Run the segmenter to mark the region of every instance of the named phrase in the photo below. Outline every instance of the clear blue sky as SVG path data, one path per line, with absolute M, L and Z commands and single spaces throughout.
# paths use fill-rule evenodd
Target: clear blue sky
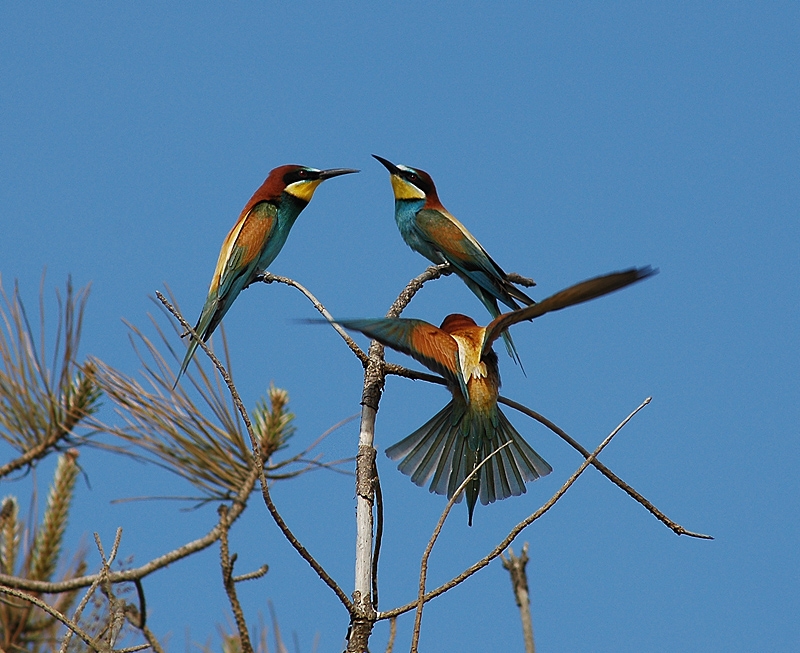
M 800 404 L 798 393 L 800 142 L 800 9 L 796 3 L 502 3 L 396 3 L 390 7 L 362 2 L 340 11 L 325 4 L 258 3 L 164 7 L 161 3 L 5 4 L 0 11 L 0 272 L 7 290 L 16 277 L 32 309 L 44 266 L 49 294 L 70 274 L 78 285 L 93 283 L 82 349 L 132 374 L 137 369 L 122 318 L 144 328 L 154 291 L 169 285 L 192 321 L 199 314 L 222 239 L 268 171 L 279 164 L 362 168 L 361 174 L 325 182 L 270 270 L 302 281 L 339 317 L 381 316 L 398 292 L 427 263 L 403 244 L 394 224 L 388 175 L 370 153 L 430 171 L 444 201 L 503 267 L 536 278 L 535 299 L 586 277 L 632 265 L 653 264 L 661 275 L 611 297 L 516 327 L 514 334 L 528 377 L 500 352 L 505 394 L 543 413 L 591 448 L 648 395 L 654 399 L 601 456 L 608 465 L 685 527 L 715 535 L 713 543 L 677 537 L 593 470 L 520 539 L 531 543 L 530 577 L 537 644 L 542 651 L 798 651 Z M 299 294 L 284 287 L 258 286 L 243 293 L 225 320 L 239 389 L 251 407 L 272 380 L 289 391 L 297 418 L 297 448 L 360 407 L 361 367 L 330 330 L 296 322 L 316 314 Z M 174 503 L 109 504 L 114 497 L 191 493 L 191 486 L 165 473 L 86 451 L 81 458 L 92 485 L 81 484 L 68 534 L 72 548 L 96 530 L 110 543 L 116 526 L 124 526 L 122 555 L 138 564 L 206 531 L 216 516 L 212 506 L 187 514 Z M 255 502 L 232 536 L 241 572 L 268 562 L 270 574 L 241 590 L 250 622 L 273 600 L 285 635 L 295 631 L 305 652 L 319 632 L 321 651 L 341 651 L 347 615 L 280 536 L 261 505 Z M 506 572 L 496 563 L 426 609 L 421 642 L 427 651 L 522 650 L 519 622 Z M 515 425 L 556 470 L 520 497 L 477 509 L 474 528 L 467 528 L 464 506 L 457 507 L 431 560 L 431 584 L 444 580 L 486 553 L 511 526 L 545 501 L 580 463 L 580 456 L 539 425 L 512 414 Z M 349 593 L 353 577 L 354 489 L 352 478 L 318 472 L 275 488 L 275 500 L 301 538 Z M 228 613 L 214 550 L 146 579 L 151 627 L 180 651 L 187 640 L 208 642 Z M 445 501 L 414 486 L 380 453 L 387 519 L 380 608 L 389 609 L 414 597 L 420 554 Z M 447 402 L 446 390 L 391 377 L 378 416 L 377 446 L 382 450 L 419 426 Z M 456 310 L 485 321 L 484 309 L 456 278 L 425 287 L 406 314 L 435 322 Z M 332 458 L 354 454 L 358 428 L 352 424 L 329 438 L 324 453 Z M 412 617 L 399 621 L 398 650 L 408 648 Z M 29 484 L 4 482 L 3 492 L 27 496 Z M 377 626 L 372 650 L 382 650 L 389 629 Z M 37 472 L 41 486 L 50 478 L 47 463 Z

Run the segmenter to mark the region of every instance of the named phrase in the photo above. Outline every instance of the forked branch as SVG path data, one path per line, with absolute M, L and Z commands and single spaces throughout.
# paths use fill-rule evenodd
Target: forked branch
M 574 483 L 591 463 L 633 416 L 652 400 L 648 397 L 627 417 L 621 422 L 589 456 L 552 497 L 543 506 L 516 525 L 502 541 L 488 554 L 463 572 L 446 583 L 424 595 L 423 602 L 427 602 L 463 582 L 501 555 L 505 550 L 525 528 L 550 510 Z M 377 619 L 385 619 L 397 616 L 413 609 L 419 604 L 418 600 L 395 609 L 380 613 Z
M 262 457 L 258 441 L 254 433 L 251 421 L 238 392 L 230 376 L 225 368 L 208 346 L 197 334 L 191 326 L 180 313 L 160 292 L 156 292 L 157 297 L 165 307 L 180 323 L 183 329 L 191 335 L 198 343 L 220 374 L 230 393 L 233 401 L 244 423 L 253 448 L 253 469 L 257 473 L 262 489 L 262 495 L 269 512 L 284 535 L 290 543 L 317 574 L 331 589 L 350 613 L 352 604 L 347 596 L 313 556 L 303 546 L 288 527 L 272 501 L 267 481 L 264 473 Z

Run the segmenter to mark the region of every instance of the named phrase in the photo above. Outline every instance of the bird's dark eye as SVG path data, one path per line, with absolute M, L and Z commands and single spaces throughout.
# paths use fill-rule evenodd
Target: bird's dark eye
M 409 173 L 406 175 L 406 179 L 411 182 L 418 181 L 419 179 L 418 175 L 414 173 Z
M 302 169 L 297 171 L 297 175 L 300 179 L 304 179 L 308 177 L 308 172 L 305 170 L 303 170 Z

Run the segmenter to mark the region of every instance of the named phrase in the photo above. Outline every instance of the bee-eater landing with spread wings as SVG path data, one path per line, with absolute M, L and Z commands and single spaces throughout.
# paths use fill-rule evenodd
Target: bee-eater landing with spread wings
M 389 170 L 395 198 L 395 219 L 404 241 L 413 249 L 435 264 L 448 263 L 469 288 L 480 300 L 494 319 L 500 314 L 498 301 L 513 310 L 523 305 L 532 305 L 534 301 L 509 281 L 505 272 L 489 255 L 464 225 L 446 210 L 439 199 L 433 180 L 427 172 L 403 165 L 396 165 L 384 158 L 372 155 Z M 502 334 L 509 353 L 515 361 L 520 362 L 509 333 Z
M 526 493 L 525 484 L 549 473 L 552 469 L 517 432 L 498 406 L 500 382 L 497 357 L 492 348 L 493 342 L 513 324 L 599 297 L 650 276 L 657 272 L 648 267 L 609 274 L 576 284 L 536 304 L 500 315 L 485 327 L 480 327 L 469 317 L 457 314 L 447 316 L 439 328 L 421 320 L 398 318 L 348 320 L 338 321 L 343 327 L 360 332 L 394 349 L 409 355 L 433 371 L 443 375 L 453 399 L 435 416 L 409 436 L 387 449 L 387 455 L 394 460 L 402 459 L 397 467 L 418 486 L 424 486 L 432 476 L 430 491 L 452 497 L 458 487 L 484 459 L 506 442 L 512 442 L 489 460 L 468 484 L 466 490 L 470 526 L 477 498 L 484 504 Z
M 310 201 L 316 189 L 324 180 L 340 175 L 358 172 L 354 169 L 335 169 L 321 170 L 295 165 L 284 165 L 272 170 L 265 181 L 246 204 L 235 224 L 224 240 L 206 300 L 195 329 L 198 336 L 205 342 L 212 334 L 241 291 L 272 263 L 281 250 L 296 219 Z M 199 343 L 192 337 L 175 382 L 175 387 L 188 365 Z

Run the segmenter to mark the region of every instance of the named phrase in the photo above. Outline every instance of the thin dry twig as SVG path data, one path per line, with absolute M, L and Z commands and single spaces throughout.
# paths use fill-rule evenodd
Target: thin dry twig
M 100 652 L 107 650 L 107 647 L 101 643 L 95 642 L 92 637 L 70 619 L 43 601 L 32 595 L 24 591 L 19 590 L 0 584 L 0 593 L 6 594 L 29 602 L 41 609 L 65 625 L 69 631 L 73 632 L 79 636 L 92 650 Z
M 597 456 L 626 424 L 652 400 L 648 397 L 610 433 L 550 499 L 536 511 L 516 525 L 509 533 L 489 554 L 449 581 L 424 595 L 423 602 L 427 602 L 461 583 L 501 555 L 504 550 L 508 547 L 525 528 L 546 513 L 566 492 Z M 415 608 L 418 604 L 418 600 L 389 611 L 379 613 L 378 619 L 386 619 L 403 614 Z
M 419 581 L 419 588 L 411 647 L 411 653 L 418 653 L 418 643 L 421 627 L 422 614 L 424 603 L 425 589 L 429 557 L 447 518 L 452 508 L 459 499 L 462 493 L 472 479 L 480 470 L 488 462 L 503 449 L 511 444 L 510 440 L 495 450 L 474 468 L 458 487 L 446 505 L 438 521 L 421 559 Z
M 668 517 L 640 493 L 614 473 L 606 466 L 598 460 L 593 460 L 591 464 L 612 482 L 645 508 L 656 518 L 678 535 L 684 535 L 695 538 L 713 540 L 713 536 L 691 531 L 682 526 Z M 577 441 L 550 420 L 537 412 L 507 397 L 499 396 L 498 401 L 524 414 L 545 426 L 579 452 L 587 459 L 591 453 Z M 435 375 L 410 369 L 393 363 L 384 363 L 384 370 L 386 374 L 391 374 L 414 380 L 420 380 L 440 385 L 446 385 L 446 381 L 442 378 Z
M 376 520 L 375 539 L 372 563 L 372 602 L 374 610 L 378 611 L 378 574 L 379 560 L 383 534 L 383 523 L 384 519 L 383 502 L 383 498 L 377 466 L 377 461 L 373 461 L 373 472 L 375 481 L 374 485 L 376 504 Z
M 131 582 L 140 579 L 176 561 L 193 554 L 210 546 L 220 538 L 220 527 L 217 523 L 207 534 L 152 560 L 138 568 L 108 573 L 110 583 Z M 59 593 L 90 586 L 100 580 L 100 573 L 57 582 L 34 581 L 0 573 L 0 583 L 11 587 L 33 591 L 39 593 Z M 240 491 L 233 500 L 231 505 L 230 522 L 232 523 L 240 516 L 247 504 L 247 500 L 258 477 L 257 470 L 252 470 Z
M 236 554 L 232 558 L 229 553 L 228 538 L 229 525 L 228 520 L 228 507 L 222 503 L 218 510 L 220 518 L 219 522 L 221 527 L 220 548 L 220 561 L 224 588 L 228 597 L 237 627 L 242 653 L 253 653 L 253 649 L 242 608 L 237 596 L 233 572 Z
M 368 356 L 347 333 L 344 329 L 334 322 L 334 319 L 318 299 L 307 289 L 299 283 L 289 278 L 273 274 L 265 271 L 260 275 L 255 278 L 253 282 L 259 281 L 269 284 L 276 282 L 284 284 L 297 289 L 309 299 L 317 311 L 332 325 L 334 329 L 342 338 L 351 350 L 365 366 L 368 361 Z
M 262 489 L 262 496 L 273 519 L 289 542 L 301 556 L 338 597 L 348 611 L 351 611 L 352 603 L 339 586 L 312 555 L 303 546 L 288 527 L 272 501 L 267 481 L 265 477 L 259 444 L 255 436 L 249 416 L 236 388 L 227 371 L 205 342 L 200 339 L 194 330 L 183 317 L 161 293 L 157 292 L 157 297 L 172 315 L 180 322 L 181 326 L 195 338 L 199 345 L 210 359 L 220 374 L 230 393 L 233 401 L 244 423 L 253 447 L 253 465 L 258 474 Z
M 397 630 L 397 618 L 393 616 L 390 620 L 390 629 L 389 638 L 387 644 L 386 653 L 392 653 Z
M 531 287 L 536 286 L 536 282 L 531 278 L 526 277 L 514 272 L 506 273 L 506 278 L 513 283 L 525 287 Z
M 107 581 L 111 563 L 116 557 L 121 539 L 122 529 L 118 528 L 115 535 L 115 539 L 109 559 L 106 559 L 98 533 L 94 533 L 95 540 L 101 559 L 101 569 L 96 580 L 90 587 L 82 599 L 74 614 L 72 621 L 77 624 L 83 611 L 94 593 L 101 583 Z M 60 649 L 60 653 L 65 653 L 67 650 L 74 631 L 68 630 L 63 641 Z
M 264 564 L 256 570 L 232 577 L 232 582 L 237 583 L 262 578 L 269 570 L 269 564 Z
M 713 536 L 693 532 L 686 529 L 669 518 L 641 494 L 616 475 L 600 461 L 593 459 L 591 464 L 606 477 L 649 511 L 655 517 L 678 535 L 684 535 L 695 538 L 713 540 Z M 517 402 L 501 396 L 499 402 L 507 405 L 541 423 L 582 454 L 587 460 L 590 456 L 590 452 L 574 439 L 547 418 Z
M 136 588 L 139 602 L 139 608 L 129 603 L 125 605 L 124 612 L 125 617 L 132 626 L 140 631 L 148 645 L 156 653 L 165 653 L 163 648 L 158 641 L 155 635 L 149 628 L 146 623 L 146 603 L 143 585 L 141 580 L 137 579 L 133 581 Z
M 395 318 L 400 316 L 402 312 L 425 283 L 453 273 L 451 266 L 447 263 L 430 266 L 422 273 L 410 281 L 391 306 L 386 315 L 387 318 Z

